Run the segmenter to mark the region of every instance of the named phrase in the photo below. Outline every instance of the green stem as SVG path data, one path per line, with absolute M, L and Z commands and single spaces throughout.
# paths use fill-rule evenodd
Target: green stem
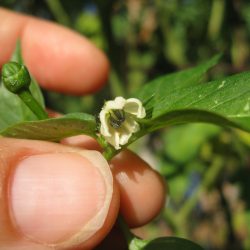
M 128 226 L 125 221 L 121 215 L 119 215 L 118 218 L 118 222 L 124 236 L 127 242 L 128 248 L 130 250 L 140 250 L 146 243 L 146 241 L 141 240 L 134 235 L 130 230 Z M 102 136 L 101 136 L 97 138 L 98 143 L 100 144 L 104 151 L 103 150 L 103 155 L 107 161 L 110 161 L 116 154 L 120 152 L 119 150 L 115 150 L 112 146 L 108 144 Z
M 115 150 L 112 146 L 108 145 L 109 146 L 105 147 L 103 154 L 103 155 L 107 161 L 110 161 L 114 156 L 120 152 L 120 150 Z
M 128 248 L 130 250 L 140 250 L 144 249 L 144 247 L 149 243 L 147 242 L 149 241 L 140 239 L 137 237 L 132 233 L 124 220 L 121 215 L 119 215 L 118 220 L 119 225 L 127 242 Z
M 163 216 L 168 225 L 171 229 L 174 234 L 176 235 L 180 235 L 182 234 L 181 231 L 181 227 L 180 227 L 176 218 L 174 210 L 169 207 L 170 208 L 164 209 L 163 214 Z
M 59 23 L 69 27 L 71 24 L 70 19 L 66 12 L 65 11 L 62 6 L 60 0 L 46 0 L 46 2 L 50 10 L 56 19 Z
M 46 112 L 45 111 L 36 100 L 32 95 L 30 91 L 28 90 L 24 90 L 20 92 L 19 91 L 18 95 L 21 99 L 29 108 L 36 116 L 39 120 L 48 118 L 48 116 Z
M 216 178 L 222 169 L 224 165 L 223 164 L 223 160 L 221 157 L 217 156 L 213 161 L 211 166 L 210 167 L 207 171 L 201 184 L 195 192 L 190 199 L 189 198 L 178 213 L 177 219 L 177 223 L 180 228 L 183 228 L 183 222 L 187 221 L 187 219 L 194 207 L 196 205 L 201 193 L 211 186 L 217 178 Z M 185 234 L 185 230 L 181 230 L 181 235 Z
M 212 6 L 211 9 L 211 13 L 208 28 L 208 36 L 213 40 L 217 38 L 221 29 L 222 24 L 225 10 L 225 0 L 213 0 Z
M 120 96 L 126 96 L 126 92 L 124 86 L 123 86 L 121 81 L 117 73 L 117 71 L 113 70 L 111 70 L 110 77 L 110 82 L 112 95 L 113 97 Z
M 115 0 L 105 0 L 107 1 L 99 0 L 95 1 L 97 7 L 102 26 L 102 31 L 106 41 L 107 41 L 107 53 L 112 65 L 113 70 L 112 70 L 110 78 L 111 84 L 112 95 L 116 96 L 120 95 L 122 96 L 126 96 L 126 90 L 122 83 L 126 80 L 126 75 L 123 70 L 124 66 L 124 60 L 120 59 L 124 57 L 123 54 L 124 48 L 119 45 L 116 40 L 112 27 L 112 12 L 114 8 Z
M 135 237 L 135 236 L 130 230 L 128 226 L 124 220 L 120 214 L 118 217 L 118 223 L 128 244 L 128 247 L 132 241 Z
M 102 153 L 104 157 L 107 161 L 109 161 L 117 154 L 122 150 L 117 150 L 112 146 L 108 143 L 107 142 L 104 137 L 100 136 L 96 138 L 96 139 L 101 147 L 102 147 L 103 151 L 103 153 Z
M 148 242 L 148 241 L 137 238 L 130 230 L 128 226 L 120 214 L 118 217 L 118 222 L 120 227 L 127 242 L 128 248 L 130 250 L 139 250 L 144 249 L 144 247 Z M 117 150 L 106 141 L 104 137 L 100 136 L 96 138 L 98 142 L 103 149 L 103 155 L 106 160 L 109 161 L 117 154 L 123 149 Z M 136 137 L 139 138 L 140 136 Z M 125 145 L 128 146 L 128 145 L 129 144 Z

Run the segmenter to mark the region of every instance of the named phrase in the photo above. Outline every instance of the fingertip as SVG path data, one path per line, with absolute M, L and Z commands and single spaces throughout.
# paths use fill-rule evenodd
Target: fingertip
M 166 194 L 166 185 L 161 175 L 154 170 L 145 162 L 135 154 L 130 151 L 124 151 L 114 158 L 112 162 L 113 165 L 112 170 L 115 177 L 120 187 L 121 213 L 130 227 L 138 227 L 144 225 L 150 221 L 157 216 L 165 204 Z
M 0 67 L 9 60 L 15 48 L 16 42 L 19 37 L 21 37 L 23 29 L 27 21 L 27 17 L 22 15 L 17 14 L 2 8 L 0 8 L 0 17 L 1 21 L 0 26 L 0 37 L 1 35 L 0 44 L 1 51 L 0 62 Z
M 0 176 L 0 201 L 1 205 L 0 214 L 0 230 L 2 233 L 0 236 L 0 249 L 2 245 L 1 238 L 13 238 L 12 243 L 15 244 L 24 240 L 29 245 L 45 245 L 51 247 L 53 244 L 53 249 L 62 249 L 87 244 L 93 246 L 98 244 L 107 234 L 114 223 L 119 209 L 119 195 L 108 164 L 98 151 L 89 151 L 68 147 L 59 144 L 37 141 L 21 140 L 1 138 L 0 143 L 1 158 L 0 171 L 5 174 Z M 6 186 L 6 192 L 1 188 Z M 26 249 L 35 249 L 31 247 Z M 10 244 L 6 241 L 6 245 Z
M 50 244 L 62 241 L 67 237 L 73 235 L 81 229 L 82 225 L 86 225 L 102 208 L 106 194 L 106 186 L 101 175 L 86 158 L 74 153 L 48 153 L 50 154 L 34 155 L 26 157 L 19 162 L 15 168 L 11 182 L 9 195 L 13 219 L 19 229 L 26 237 L 38 242 L 42 242 Z M 60 211 L 60 206 L 64 206 L 64 210 Z M 91 191 L 92 195 L 88 196 Z
M 109 69 L 109 61 L 103 52 L 96 47 L 89 41 L 78 33 L 56 24 L 24 15 L 15 13 L 0 7 L 0 16 L 1 20 L 0 27 L 0 47 L 5 49 L 1 49 L 0 67 L 9 60 L 15 48 L 17 39 L 21 39 L 23 58 L 31 73 L 40 84 L 43 87 L 49 90 L 56 91 L 69 94 L 80 95 L 94 92 L 102 88 L 108 77 Z
M 24 60 L 28 67 L 32 75 L 34 75 L 42 87 L 50 90 L 79 95 L 93 92 L 101 88 L 107 79 L 109 68 L 109 63 L 106 56 L 90 42 L 85 38 L 75 32 L 55 24 L 44 21 L 31 18 L 27 23 L 23 31 L 22 40 L 22 48 Z

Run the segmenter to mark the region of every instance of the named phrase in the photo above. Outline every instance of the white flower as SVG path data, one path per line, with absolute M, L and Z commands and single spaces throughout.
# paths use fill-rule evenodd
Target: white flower
M 100 132 L 110 144 L 114 146 L 115 149 L 120 149 L 121 145 L 125 145 L 128 141 L 132 134 L 138 131 L 140 127 L 136 120 L 137 119 L 145 118 L 146 114 L 145 110 L 142 105 L 141 101 L 135 98 L 124 99 L 123 97 L 117 97 L 113 100 L 110 101 L 106 101 L 100 113 L 100 119 L 101 123 Z

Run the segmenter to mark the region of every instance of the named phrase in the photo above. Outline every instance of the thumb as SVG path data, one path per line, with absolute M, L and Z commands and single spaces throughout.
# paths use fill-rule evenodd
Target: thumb
M 113 179 L 108 164 L 99 152 L 95 151 L 81 150 L 52 143 L 37 141 L 21 140 L 0 138 L 0 249 L 23 249 L 27 250 L 32 249 L 46 250 L 53 249 L 72 249 L 79 246 L 89 249 L 99 243 L 109 231 L 113 224 L 117 215 L 119 200 L 116 189 L 113 184 Z

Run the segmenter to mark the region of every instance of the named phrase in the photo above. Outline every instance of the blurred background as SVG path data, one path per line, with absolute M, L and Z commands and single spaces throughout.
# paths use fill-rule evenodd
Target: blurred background
M 80 0 L 44 0 L 40 1 L 30 0 L 0 0 L 0 6 L 54 21 L 75 30 L 88 38 L 108 55 L 112 66 L 108 84 L 104 89 L 95 95 L 76 97 L 49 92 L 44 92 L 48 107 L 64 113 L 81 111 L 79 112 L 98 113 L 104 100 L 119 96 L 129 97 L 145 83 L 158 76 L 197 65 L 219 52 L 223 53 L 222 61 L 206 76 L 206 81 L 250 69 L 250 0 L 129 0 L 125 1 L 105 0 L 88 1 Z M 167 128 L 144 138 L 130 146 L 162 174 L 168 183 L 169 191 L 166 207 L 158 218 L 148 225 L 135 231 L 135 233 L 145 238 L 173 235 L 187 238 L 199 243 L 207 250 L 250 250 L 250 135 L 243 132 L 204 124 L 188 124 Z

